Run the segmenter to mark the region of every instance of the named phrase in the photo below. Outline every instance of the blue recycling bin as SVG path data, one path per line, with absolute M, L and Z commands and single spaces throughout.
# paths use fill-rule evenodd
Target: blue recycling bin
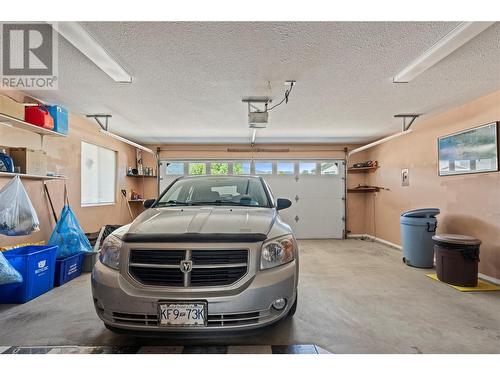
M 401 238 L 403 253 L 403 260 L 407 265 L 420 268 L 432 268 L 434 263 L 434 245 L 432 237 L 436 233 L 437 223 L 436 217 L 441 211 L 437 208 L 424 208 L 403 212 L 400 218 Z
M 52 117 L 54 122 L 54 131 L 67 135 L 68 133 L 68 113 L 66 109 L 60 106 L 56 105 L 45 106 Z
M 23 282 L 10 284 L 0 285 L 0 304 L 24 303 L 33 299 L 45 293 L 53 288 L 57 246 L 29 246 L 21 247 L 6 251 L 3 253 L 5 257 L 9 262 L 23 277 Z

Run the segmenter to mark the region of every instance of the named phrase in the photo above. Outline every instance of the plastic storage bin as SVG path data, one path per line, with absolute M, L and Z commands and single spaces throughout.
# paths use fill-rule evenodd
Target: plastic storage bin
M 25 109 L 25 121 L 34 125 L 52 130 L 54 127 L 54 121 L 52 117 L 45 106 L 27 106 Z
M 475 238 L 468 236 L 452 234 L 442 234 L 433 236 L 436 259 L 436 271 L 438 279 L 443 282 L 454 285 L 468 287 L 473 287 L 477 286 L 478 280 L 478 273 L 479 251 L 481 241 Z
M 47 110 L 53 118 L 54 126 L 53 130 L 60 133 L 64 134 L 68 134 L 68 113 L 66 109 L 60 106 L 56 105 L 50 105 L 52 106 L 47 106 Z
M 98 254 L 100 253 L 96 252 L 85 252 L 84 255 L 83 261 L 82 272 L 92 272 L 94 266 L 97 260 Z
M 24 303 L 37 297 L 45 293 L 53 288 L 57 246 L 26 246 L 2 252 L 9 263 L 23 276 L 23 283 L 0 285 L 0 303 Z
M 66 258 L 56 260 L 55 281 L 55 286 L 60 286 L 81 275 L 84 252 L 79 253 L 74 255 Z
M 14 171 L 14 166 L 13 159 L 6 153 L 5 149 L 0 149 L 0 172 L 8 172 L 13 173 Z
M 437 226 L 437 219 L 434 217 L 440 213 L 439 208 L 425 208 L 405 212 L 401 214 L 400 220 L 401 234 L 401 239 L 403 251 L 403 260 L 407 265 L 420 268 L 432 268 L 434 261 L 434 250 L 432 236 L 435 234 Z

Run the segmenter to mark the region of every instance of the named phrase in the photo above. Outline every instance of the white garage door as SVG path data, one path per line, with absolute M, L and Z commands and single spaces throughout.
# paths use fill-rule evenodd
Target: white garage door
M 317 238 L 343 238 L 345 226 L 344 216 L 345 194 L 345 162 L 341 160 L 294 160 L 272 161 L 261 160 L 247 161 L 232 160 L 210 161 L 169 161 L 163 160 L 160 165 L 160 191 L 164 190 L 174 179 L 182 175 L 209 174 L 213 175 L 236 174 L 255 174 L 264 177 L 271 188 L 276 198 L 289 198 L 293 203 L 291 207 L 279 213 L 293 229 L 298 239 Z

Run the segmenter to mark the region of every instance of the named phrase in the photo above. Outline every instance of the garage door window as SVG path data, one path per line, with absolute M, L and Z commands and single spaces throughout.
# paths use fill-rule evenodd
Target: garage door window
M 315 175 L 316 173 L 316 163 L 314 162 L 300 162 L 299 165 L 299 173 L 302 175 Z
M 107 204 L 111 204 L 115 203 L 116 163 L 116 153 L 115 151 L 85 142 L 81 142 L 81 205 L 85 206 Z
M 213 175 L 227 175 L 228 173 L 229 164 L 224 162 L 218 162 L 216 163 L 211 163 L 210 166 L 210 173 Z
M 189 175 L 201 175 L 206 174 L 206 164 L 201 162 L 195 162 L 193 163 L 189 163 Z
M 320 164 L 320 169 L 321 175 L 337 175 L 339 174 L 339 170 L 338 163 L 324 162 Z
M 272 163 L 270 162 L 256 162 L 255 165 L 255 173 L 258 174 L 272 174 Z
M 180 162 L 174 162 L 172 163 L 167 163 L 166 170 L 166 174 L 169 175 L 183 175 L 184 173 L 184 163 Z
M 280 175 L 290 175 L 294 174 L 294 165 L 296 165 L 292 162 L 278 162 L 277 165 L 277 174 Z
M 233 165 L 233 174 L 237 175 L 240 174 L 250 174 L 250 162 L 234 162 Z

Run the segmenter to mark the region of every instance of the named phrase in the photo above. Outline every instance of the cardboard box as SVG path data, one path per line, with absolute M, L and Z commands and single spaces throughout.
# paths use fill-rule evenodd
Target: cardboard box
M 25 107 L 23 104 L 16 101 L 4 95 L 0 95 L 0 113 L 19 119 L 24 121 L 25 117 Z
M 14 162 L 14 167 L 20 167 L 21 173 L 28 174 L 33 174 L 37 175 L 46 176 L 47 174 L 47 155 L 45 151 L 41 150 L 36 150 L 25 148 L 10 148 L 9 153 Z

